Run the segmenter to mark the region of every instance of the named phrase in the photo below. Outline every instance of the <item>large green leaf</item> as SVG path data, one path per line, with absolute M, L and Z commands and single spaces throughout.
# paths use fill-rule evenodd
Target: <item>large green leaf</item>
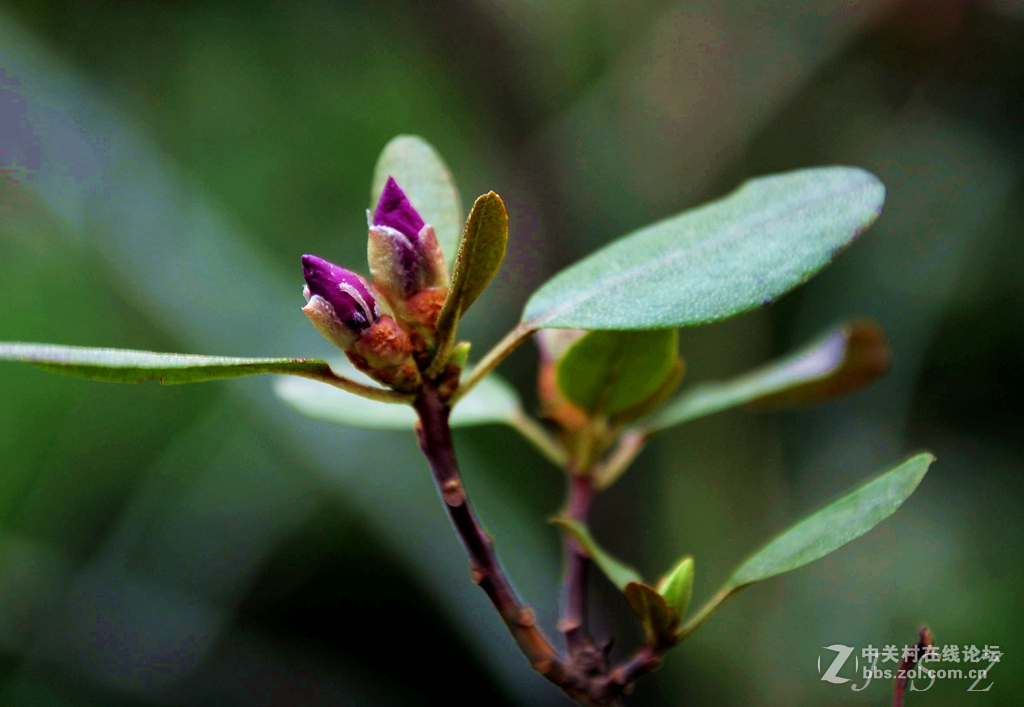
M 702 384 L 684 392 L 651 417 L 646 427 L 651 430 L 659 430 L 740 405 L 749 405 L 761 408 L 813 403 L 854 391 L 874 381 L 890 367 L 892 353 L 881 329 L 874 321 L 862 320 L 837 327 L 802 349 L 781 360 L 767 364 L 731 381 Z
M 567 399 L 586 411 L 613 414 L 637 405 L 659 391 L 672 370 L 677 358 L 677 330 L 671 329 L 647 331 L 591 331 L 575 342 L 558 362 L 556 378 L 560 390 Z
M 827 166 L 752 180 L 725 198 L 655 224 L 616 241 L 551 278 L 527 302 L 522 320 L 538 327 L 598 329 L 651 329 L 680 327 L 719 320 L 768 303 L 813 276 L 877 218 L 883 205 L 885 189 L 878 179 L 863 169 Z
M 437 329 L 445 339 L 453 337 L 458 321 L 486 287 L 499 270 L 505 254 L 508 235 L 508 219 L 505 207 L 499 195 L 492 191 L 479 197 L 474 204 L 466 223 L 456 260 L 450 289 L 437 323 Z
M 624 592 L 628 584 L 635 583 L 642 584 L 642 578 L 636 570 L 618 560 L 601 548 L 593 538 L 585 525 L 577 521 L 565 518 L 555 517 L 551 522 L 557 526 L 579 544 L 601 570 L 615 586 Z
M 22 343 L 0 343 L 0 360 L 21 361 L 58 373 L 102 381 L 130 383 L 155 380 L 165 384 L 190 383 L 268 373 L 327 376 L 334 375 L 329 365 L 323 361 L 298 358 L 239 358 L 185 354 L 171 354 L 129 350 Z
M 895 512 L 917 487 L 935 458 L 930 453 L 920 453 L 891 470 L 884 473 L 818 511 L 781 534 L 743 563 L 732 575 L 728 583 L 734 590 L 801 567 L 832 552 L 868 531 Z
M 384 403 L 357 396 L 311 381 L 294 378 L 282 378 L 275 384 L 275 390 L 282 399 L 307 416 L 332 422 L 346 426 L 371 429 L 411 429 L 417 416 L 411 406 Z M 519 399 L 513 388 L 493 373 L 486 378 L 459 402 L 451 414 L 450 423 L 453 427 L 489 424 L 493 423 L 515 425 L 521 410 Z M 332 362 L 335 369 L 356 379 L 361 375 L 346 361 Z
M 459 194 L 450 170 L 433 146 L 418 136 L 402 135 L 394 138 L 385 146 L 376 164 L 371 192 L 371 211 L 374 209 L 389 175 L 393 176 L 426 223 L 432 225 L 448 262 L 453 262 L 457 252 L 464 219 L 464 214 Z

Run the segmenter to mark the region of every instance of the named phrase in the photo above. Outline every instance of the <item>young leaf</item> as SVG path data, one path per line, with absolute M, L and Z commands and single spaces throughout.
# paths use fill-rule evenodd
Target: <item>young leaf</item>
M 330 367 L 325 361 L 297 358 L 239 358 L 185 354 L 171 354 L 129 350 L 21 343 L 0 343 L 0 360 L 27 362 L 47 370 L 68 375 L 109 382 L 133 383 L 154 380 L 167 384 L 191 383 L 269 373 L 301 375 L 307 373 L 334 376 Z
M 759 408 L 771 408 L 818 402 L 854 391 L 871 383 L 887 371 L 891 363 L 891 351 L 880 325 L 869 320 L 859 320 L 836 328 L 804 348 L 781 360 L 767 364 L 731 381 L 703 384 L 692 388 L 669 403 L 650 419 L 646 429 L 656 431 L 740 405 L 748 405 Z
M 875 176 L 858 168 L 828 167 L 793 172 L 752 180 L 725 198 L 655 224 L 619 239 L 556 275 L 533 294 L 526 304 L 522 321 L 540 327 L 599 329 L 652 329 L 681 327 L 719 320 L 768 303 L 813 276 L 877 218 L 884 201 L 885 188 Z
M 650 645 L 672 645 L 675 641 L 675 635 L 680 622 L 680 615 L 660 593 L 652 587 L 641 582 L 635 581 L 627 584 L 623 589 L 628 603 L 643 625 L 646 643 Z
M 694 562 L 692 557 L 687 556 L 678 563 L 658 584 L 657 590 L 680 617 L 686 614 L 692 595 L 694 576 Z
M 585 411 L 613 414 L 640 404 L 660 390 L 673 370 L 677 357 L 678 334 L 675 329 L 646 331 L 591 331 L 575 342 L 559 361 L 556 374 L 557 385 L 565 397 Z
M 417 414 L 408 405 L 392 405 L 350 395 L 315 382 L 283 377 L 275 383 L 275 391 L 280 398 L 306 416 L 352 427 L 371 429 L 412 429 Z M 522 411 L 518 396 L 513 388 L 495 374 L 491 374 L 462 399 L 452 412 L 450 422 L 451 427 L 464 427 L 489 424 L 505 424 L 514 425 Z M 344 369 L 341 364 L 335 364 L 339 371 Z
M 466 223 L 455 264 L 451 287 L 437 322 L 437 331 L 447 347 L 453 341 L 458 321 L 483 291 L 500 268 L 505 253 L 508 234 L 508 218 L 503 202 L 493 190 L 476 200 Z
M 903 502 L 917 487 L 935 458 L 930 453 L 921 453 L 879 476 L 813 514 L 781 534 L 743 563 L 732 575 L 728 583 L 736 589 L 801 567 L 832 552 L 867 532 L 896 511 Z
M 916 488 L 935 458 L 930 453 L 920 453 L 892 469 L 876 477 L 785 531 L 749 558 L 735 570 L 724 586 L 679 629 L 677 641 L 683 640 L 703 624 L 732 596 L 741 589 L 752 584 L 801 567 L 834 551 L 867 532 L 896 511 Z
M 450 170 L 433 146 L 418 136 L 402 135 L 394 138 L 385 146 L 376 164 L 371 192 L 370 209 L 375 208 L 388 177 L 393 176 L 426 223 L 432 225 L 448 262 L 452 262 L 457 252 L 464 214 L 459 195 Z
M 599 546 L 590 534 L 586 526 L 576 520 L 555 517 L 550 521 L 557 526 L 579 544 L 601 570 L 615 586 L 624 591 L 629 583 L 643 583 L 640 575 L 631 567 L 623 563 L 607 553 Z

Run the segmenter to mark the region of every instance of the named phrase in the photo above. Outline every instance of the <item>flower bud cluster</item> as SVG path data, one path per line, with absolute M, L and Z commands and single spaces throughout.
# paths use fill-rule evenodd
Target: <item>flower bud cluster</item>
M 389 177 L 373 215 L 369 217 L 368 259 L 373 280 L 372 284 L 360 275 L 313 255 L 302 256 L 305 304 L 303 311 L 322 335 L 344 351 L 356 366 L 379 381 L 397 390 L 414 391 L 420 382 L 418 362 L 428 357 L 434 344 L 436 320 L 448 293 L 449 277 L 443 253 L 431 225 L 425 223 L 394 179 Z

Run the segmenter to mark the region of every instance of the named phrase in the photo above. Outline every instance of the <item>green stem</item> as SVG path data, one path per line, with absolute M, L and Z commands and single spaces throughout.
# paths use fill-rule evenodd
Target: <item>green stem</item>
M 720 607 L 724 603 L 743 587 L 735 587 L 728 584 L 723 587 L 690 618 L 680 629 L 676 637 L 676 643 L 680 642 L 684 640 L 708 620 Z
M 510 425 L 526 438 L 530 442 L 548 459 L 558 467 L 565 468 L 569 460 L 568 453 L 559 441 L 555 438 L 536 420 L 521 410 L 517 410 L 510 420 Z
M 460 386 L 453 394 L 449 400 L 449 405 L 453 406 L 512 352 L 537 330 L 532 323 L 524 323 L 519 325 L 511 331 L 493 348 L 484 357 L 467 375 Z

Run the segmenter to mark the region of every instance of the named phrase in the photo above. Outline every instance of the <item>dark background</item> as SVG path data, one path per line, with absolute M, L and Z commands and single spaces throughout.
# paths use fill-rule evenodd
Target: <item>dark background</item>
M 5 2 L 0 6 L 0 152 L 0 306 L 0 339 L 238 355 L 331 355 L 301 314 L 299 255 L 308 251 L 364 270 L 367 193 L 376 154 L 395 133 L 422 134 L 447 157 L 467 203 L 490 188 L 500 192 L 511 214 L 510 253 L 502 273 L 464 323 L 479 355 L 515 323 L 529 291 L 556 270 L 628 230 L 726 192 L 749 176 L 822 164 L 851 164 L 873 170 L 889 188 L 885 214 L 869 232 L 821 276 L 768 309 L 681 335 L 689 382 L 737 374 L 851 315 L 873 315 L 887 329 L 897 357 L 893 373 L 870 390 L 814 410 L 763 415 L 729 411 L 659 438 L 595 510 L 593 531 L 604 544 L 653 578 L 686 552 L 697 557 L 696 600 L 706 598 L 745 554 L 808 510 L 922 447 L 939 459 L 907 505 L 868 536 L 809 567 L 742 593 L 638 687 L 631 704 L 765 705 L 888 704 L 889 683 L 856 692 L 820 681 L 816 662 L 830 644 L 904 646 L 925 621 L 941 643 L 1001 647 L 986 694 L 965 694 L 970 680 L 949 680 L 908 698 L 909 705 L 1018 705 L 1021 697 L 1022 415 L 1024 160 L 1024 7 L 1013 0 L 690 2 L 603 0 L 455 2 Z M 458 698 L 489 704 L 565 704 L 563 697 L 529 670 L 469 575 L 463 553 L 448 527 L 411 434 L 354 431 L 304 419 L 275 399 L 266 377 L 185 387 L 109 386 L 6 364 L 0 368 L 0 704 L 41 706 L 142 705 L 232 706 L 446 704 Z M 519 588 L 552 632 L 560 561 L 557 533 L 544 522 L 562 502 L 560 476 L 511 431 L 489 427 L 460 432 L 456 440 L 470 493 Z M 594 580 L 596 623 L 628 649 L 639 638 L 619 595 Z M 527 345 L 500 369 L 531 401 L 535 353 Z

